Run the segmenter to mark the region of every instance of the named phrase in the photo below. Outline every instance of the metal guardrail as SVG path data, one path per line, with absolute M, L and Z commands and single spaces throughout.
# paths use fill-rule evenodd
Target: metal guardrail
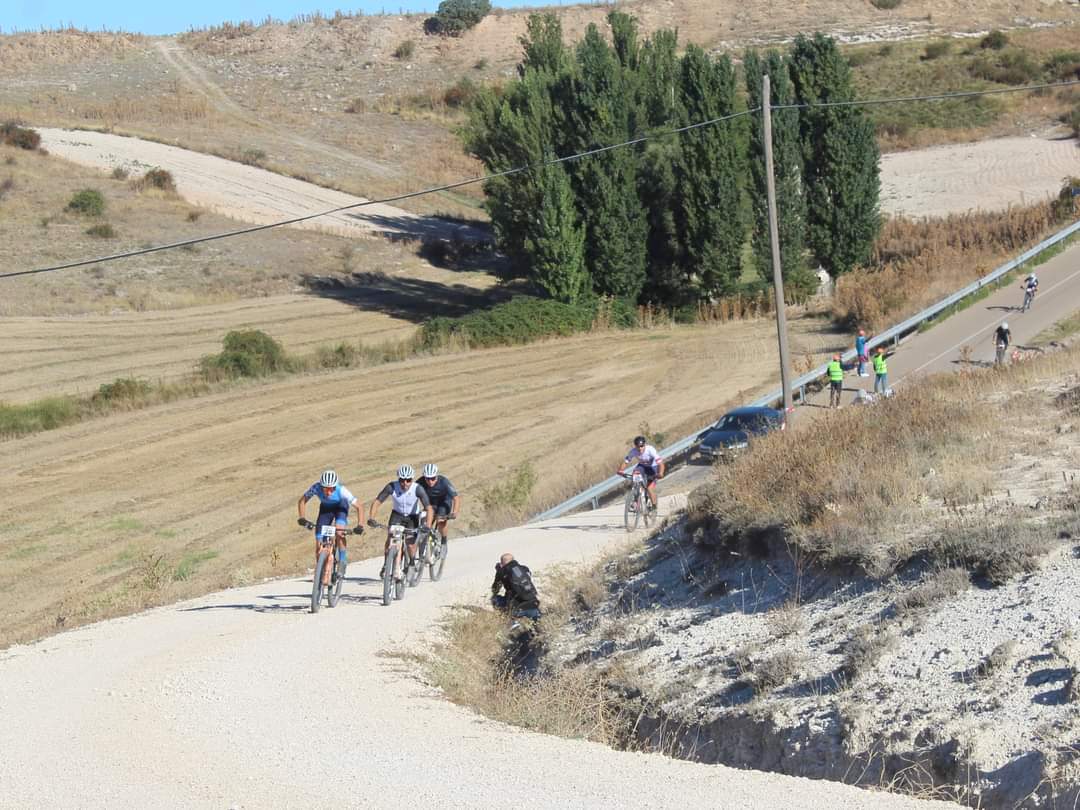
M 867 341 L 867 351 L 885 343 L 898 344 L 901 338 L 918 328 L 921 324 L 932 320 L 955 304 L 986 287 L 1047 249 L 1061 242 L 1080 231 L 1080 221 L 1077 221 L 967 286 Z M 600 500 L 624 484 L 623 477 L 613 475 L 565 501 L 533 517 L 528 523 L 554 518 L 587 505 L 597 508 Z M 699 435 L 716 423 L 711 423 L 659 451 L 665 459 L 676 458 L 689 451 L 696 442 Z M 806 387 L 826 376 L 827 363 L 796 378 L 791 385 L 801 401 L 805 399 Z M 783 400 L 782 389 L 778 388 L 750 403 L 751 408 L 775 405 Z M 853 347 L 841 355 L 842 363 L 855 359 L 855 351 Z

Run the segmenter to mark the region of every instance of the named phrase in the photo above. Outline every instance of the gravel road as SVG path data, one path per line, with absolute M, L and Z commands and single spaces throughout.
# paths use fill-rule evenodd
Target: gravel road
M 400 659 L 380 655 L 385 650 L 424 650 L 431 627 L 447 604 L 482 601 L 496 555 L 509 549 L 540 572 L 556 561 L 582 561 L 625 539 L 610 509 L 455 543 L 442 583 L 424 583 L 388 608 L 381 606 L 374 577 L 380 562 L 372 560 L 353 565 L 341 605 L 310 616 L 308 580 L 281 580 L 223 592 L 143 614 L 93 625 L 0 653 L 0 807 L 168 807 L 247 808 L 325 805 L 377 808 L 400 800 L 449 808 L 503 804 L 509 786 L 538 807 L 660 807 L 677 798 L 686 807 L 913 808 L 931 804 L 835 784 L 691 763 L 525 732 L 483 719 L 446 701 L 416 679 Z M 403 775 L 403 763 L 423 751 L 441 752 L 424 767 Z
M 365 202 L 362 198 L 219 157 L 142 139 L 90 131 L 39 128 L 43 146 L 51 153 L 81 165 L 107 170 L 124 166 L 135 176 L 151 168 L 160 167 L 172 173 L 179 194 L 190 203 L 245 222 L 263 224 Z M 389 205 L 373 204 L 307 222 L 301 226 L 345 236 L 370 236 L 374 231 L 400 236 L 481 239 L 491 238 L 486 232 L 440 218 L 420 216 Z

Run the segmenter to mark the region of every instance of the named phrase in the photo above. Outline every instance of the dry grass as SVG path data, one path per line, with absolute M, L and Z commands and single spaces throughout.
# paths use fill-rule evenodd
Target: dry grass
M 964 481 L 1015 452 L 1030 453 L 1032 436 L 1048 432 L 1061 421 L 1060 411 L 1046 388 L 1080 371 L 1080 351 L 1066 350 L 1000 371 L 939 376 L 871 409 L 847 409 L 819 420 L 797 434 L 775 434 L 758 441 L 755 452 L 717 470 L 716 484 L 692 497 L 690 520 L 720 538 L 738 538 L 751 531 L 779 531 L 808 555 L 811 561 L 826 567 L 853 566 L 872 576 L 884 576 L 909 559 L 924 558 L 948 566 L 963 566 L 995 583 L 1031 567 L 1053 542 L 1054 526 L 1022 518 L 1011 504 L 978 491 L 971 497 Z M 1074 493 L 1066 491 L 1062 507 L 1072 508 Z M 955 490 L 966 494 L 958 501 L 942 500 Z
M 591 667 L 557 667 L 533 673 L 518 670 L 517 660 L 522 654 L 524 641 L 518 636 L 508 634 L 506 616 L 488 610 L 458 609 L 451 613 L 445 625 L 447 640 L 437 646 L 434 656 L 426 662 L 428 675 L 449 699 L 498 721 L 557 736 L 594 741 L 614 746 L 623 746 L 628 743 L 636 716 L 620 703 L 608 685 L 608 678 Z M 539 645 L 543 642 L 534 638 L 530 644 Z
M 388 269 L 421 279 L 433 271 L 412 245 L 372 238 L 357 249 L 357 240 L 297 229 L 280 229 L 264 232 L 259 239 L 225 240 L 71 272 L 9 281 L 0 308 L 0 315 L 51 315 L 176 309 L 293 292 L 310 276 L 349 278 L 353 273 Z M 229 230 L 238 226 L 234 220 L 190 206 L 167 189 L 171 178 L 150 171 L 129 183 L 125 174 L 109 181 L 106 175 L 51 156 L 0 145 L 0 162 L 11 157 L 0 180 L 4 188 L 0 229 L 8 269 L 27 269 L 64 260 L 94 256 L 104 252 L 101 239 L 85 233 L 88 223 L 65 207 L 76 192 L 90 186 L 101 190 L 116 237 L 108 247 L 108 253 Z
M 1016 645 L 1016 641 L 1011 639 L 996 646 L 976 667 L 974 673 L 977 678 L 985 678 L 1000 670 L 1006 666 L 1012 658 Z
M 985 275 L 1008 258 L 1035 244 L 1063 224 L 1060 212 L 1055 212 L 1051 203 L 1047 202 L 995 213 L 972 212 L 933 219 L 916 220 L 900 217 L 889 218 L 876 244 L 870 266 L 844 275 L 837 280 L 832 310 L 833 318 L 848 326 L 860 325 L 873 330 L 878 330 L 920 310 L 959 288 Z
M 970 575 L 964 568 L 950 567 L 931 572 L 920 584 L 902 593 L 894 602 L 894 612 L 897 617 L 902 617 L 931 607 L 967 588 L 970 583 Z

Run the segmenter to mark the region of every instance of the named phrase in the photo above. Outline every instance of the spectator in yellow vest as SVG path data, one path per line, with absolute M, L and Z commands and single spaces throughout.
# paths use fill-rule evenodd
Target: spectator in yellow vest
M 879 346 L 876 353 L 873 358 L 873 365 L 875 373 L 874 392 L 884 395 L 887 389 L 887 366 L 884 347 Z
M 827 372 L 830 384 L 830 408 L 838 408 L 840 404 L 841 395 L 843 384 L 844 371 L 841 362 L 841 355 L 835 354 L 832 360 L 827 367 Z

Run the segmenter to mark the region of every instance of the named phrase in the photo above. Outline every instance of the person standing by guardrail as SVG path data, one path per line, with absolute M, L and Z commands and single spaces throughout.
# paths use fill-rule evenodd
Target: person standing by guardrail
M 876 353 L 873 358 L 873 364 L 875 375 L 874 388 L 874 392 L 884 395 L 887 390 L 887 364 L 884 346 L 879 346 Z
M 866 365 L 869 360 L 867 349 L 867 343 L 864 329 L 859 329 L 855 342 L 855 347 L 858 365 L 858 376 L 863 377 L 870 376 L 866 369 Z
M 841 354 L 835 354 L 827 367 L 827 373 L 830 385 L 830 408 L 839 408 L 843 385 L 844 370 L 841 361 Z

